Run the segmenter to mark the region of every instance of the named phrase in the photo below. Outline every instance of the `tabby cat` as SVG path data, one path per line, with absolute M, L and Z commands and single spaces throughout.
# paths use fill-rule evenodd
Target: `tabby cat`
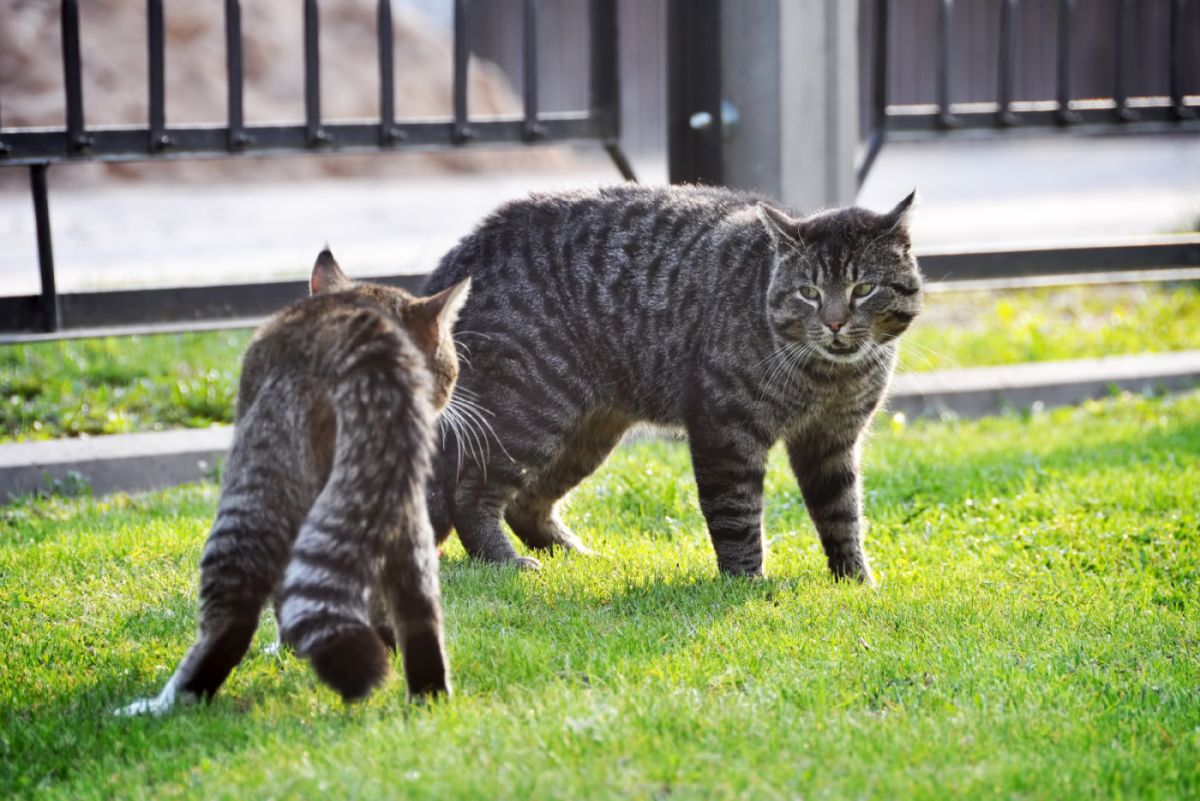
M 427 282 L 426 291 L 438 291 L 471 277 L 472 293 L 458 319 L 455 337 L 467 358 L 456 392 L 476 404 L 475 429 L 454 431 L 436 459 L 428 501 L 439 543 L 455 528 L 468 553 L 479 559 L 538 567 L 538 560 L 519 556 L 501 528 L 501 520 L 531 549 L 585 549 L 556 513 L 559 499 L 601 463 L 633 422 L 683 426 L 688 436 L 699 497 L 721 572 L 742 575 L 762 574 L 762 489 L 768 451 L 781 437 L 834 576 L 874 583 L 863 545 L 859 452 L 862 433 L 884 396 L 896 359 L 896 340 L 922 308 L 922 278 L 910 248 L 909 223 L 915 192 L 886 214 L 851 207 L 798 218 L 760 198 L 717 188 L 623 186 L 590 191 L 537 195 L 502 206 L 451 250 Z
M 246 652 L 268 597 L 274 594 L 281 641 L 309 659 L 318 675 L 349 701 L 363 697 L 384 679 L 389 669 L 388 647 L 402 649 L 409 692 L 415 695 L 446 692 L 449 686 L 443 640 L 437 557 L 425 501 L 437 412 L 448 403 L 459 366 L 450 330 L 467 294 L 469 281 L 458 282 L 430 298 L 416 298 L 399 289 L 349 281 L 326 249 L 315 264 L 310 283 L 312 295 L 273 317 L 256 333 L 245 354 L 237 403 L 236 433 L 226 466 L 217 515 L 201 557 L 199 637 L 158 698 L 139 701 L 120 711 L 127 714 L 164 711 L 178 699 L 211 698 Z

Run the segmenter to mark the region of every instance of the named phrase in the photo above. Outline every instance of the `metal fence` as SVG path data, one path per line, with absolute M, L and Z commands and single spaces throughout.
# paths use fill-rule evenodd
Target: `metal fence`
M 539 0 L 523 0 L 523 115 L 511 118 L 471 119 L 467 113 L 468 27 L 471 8 L 468 0 L 454 1 L 453 116 L 447 120 L 397 122 L 394 94 L 391 0 L 378 0 L 376 38 L 379 81 L 378 119 L 367 122 L 326 121 L 321 112 L 320 8 L 317 0 L 304 0 L 304 123 L 282 125 L 246 124 L 243 113 L 243 49 L 240 0 L 224 0 L 227 112 L 224 124 L 180 127 L 168 125 L 164 73 L 164 0 L 147 0 L 148 118 L 145 126 L 87 126 L 81 74 L 79 0 L 61 0 L 61 41 L 65 89 L 65 118 L 62 128 L 0 130 L 0 167 L 28 167 L 36 224 L 41 291 L 35 296 L 0 297 L 0 339 L 11 340 L 83 329 L 158 327 L 187 321 L 253 317 L 268 314 L 305 293 L 303 281 L 244 285 L 232 297 L 225 287 L 198 287 L 62 294 L 56 293 L 46 172 L 50 165 L 86 161 L 154 161 L 207 157 L 271 156 L 303 153 L 364 152 L 593 141 L 602 144 L 624 177 L 632 179 L 632 170 L 619 145 L 620 117 L 616 0 L 589 0 L 590 75 L 587 109 L 550 113 L 539 110 L 537 29 Z M 412 286 L 420 277 L 394 276 L 379 280 Z
M 862 9 L 869 47 L 862 90 L 869 101 L 867 136 L 855 169 L 861 186 L 885 142 L 1053 133 L 1074 135 L 1200 132 L 1200 86 L 1193 95 L 1185 92 L 1185 76 L 1198 72 L 1195 60 L 1200 52 L 1200 1 L 1170 0 L 1166 26 L 1161 27 L 1158 53 L 1165 63 L 1166 91 L 1134 95 L 1130 93 L 1131 26 L 1136 13 L 1147 14 L 1151 4 L 1117 0 L 1108 19 L 1096 14 L 1097 4 L 1090 4 L 1092 30 L 1109 36 L 1111 58 L 1107 96 L 1098 90 L 1096 75 L 1090 74 L 1086 96 L 1076 91 L 1074 46 L 1078 31 L 1076 0 L 1040 0 L 1023 4 L 1018 0 L 992 0 L 971 3 L 972 14 L 989 13 L 995 18 L 996 81 L 993 92 L 961 99 L 962 89 L 952 83 L 952 39 L 955 13 L 962 7 L 953 0 L 937 0 L 931 84 L 915 91 L 934 102 L 897 104 L 891 101 L 889 77 L 895 62 L 890 56 L 897 37 L 897 22 L 913 23 L 912 18 L 897 20 L 894 14 L 913 7 L 884 0 L 868 0 Z M 1200 235 L 1145 236 L 1137 241 L 1027 250 L 965 252 L 954 250 L 922 255 L 922 268 L 931 279 L 986 280 L 1048 275 L 1161 270 L 1156 277 L 1173 277 L 1179 269 L 1200 267 Z M 1022 76 L 1027 86 L 1053 86 L 1053 97 L 1018 100 L 1015 90 L 1021 49 L 1019 16 L 1025 8 L 1042 15 L 1035 23 L 1053 21 L 1054 58 L 1035 65 L 1053 72 Z
M 899 23 L 914 24 L 914 19 L 895 19 L 892 11 L 914 11 L 885 0 L 871 0 L 863 8 L 870 50 L 863 94 L 869 98 L 866 145 L 856 170 L 861 184 L 886 140 L 925 139 L 940 136 L 991 136 L 1056 129 L 1081 133 L 1144 133 L 1200 131 L 1200 85 L 1191 96 L 1185 92 L 1185 76 L 1196 72 L 1194 61 L 1200 51 L 1200 1 L 1167 0 L 1169 13 L 1156 50 L 1165 65 L 1166 84 L 1160 93 L 1130 95 L 1133 14 L 1151 12 L 1150 3 L 1116 0 L 1111 17 L 1100 18 L 1098 5 L 1090 4 L 1091 26 L 1110 38 L 1107 93 L 1099 88 L 1105 83 L 1089 73 L 1086 93 L 1077 92 L 1075 47 L 1079 32 L 1077 0 L 1025 2 L 1018 0 L 991 0 L 985 7 L 973 2 L 971 16 L 989 12 L 995 19 L 993 48 L 997 58 L 994 91 L 961 99 L 962 89 L 952 83 L 952 39 L 955 35 L 955 15 L 962 7 L 953 0 L 936 0 L 935 42 L 931 85 L 915 91 L 932 102 L 892 103 L 889 77 L 896 65 L 892 53 Z M 1027 7 L 1040 15 L 1030 22 L 1053 24 L 1054 59 L 1036 68 L 1051 68 L 1053 73 L 1026 77 L 1028 84 L 1054 87 L 1053 97 L 1026 99 L 1016 97 L 1017 67 L 1024 52 L 1019 36 L 1029 25 L 1019 25 L 1019 17 Z

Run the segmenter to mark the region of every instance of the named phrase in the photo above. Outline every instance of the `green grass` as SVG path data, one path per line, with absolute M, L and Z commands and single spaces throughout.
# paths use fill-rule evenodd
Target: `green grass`
M 1164 352 L 1193 349 L 1200 343 L 1200 284 L 1185 284 L 1177 287 L 1149 284 L 1111 287 L 1094 286 L 997 292 L 938 294 L 929 297 L 926 311 L 902 341 L 902 368 L 917 371 L 1073 359 L 1148 352 Z
M 118 433 L 176 427 L 202 427 L 232 421 L 241 354 L 250 337 L 249 331 L 223 332 L 74 340 L 0 347 L 0 441 Z
M 781 454 L 775 453 L 767 482 L 768 580 L 757 582 L 717 578 L 681 443 L 643 443 L 623 448 L 575 495 L 565 517 L 600 556 L 550 558 L 539 574 L 472 565 L 454 545 L 441 566 L 456 695 L 447 703 L 412 708 L 395 677 L 365 705 L 346 709 L 296 657 L 274 658 L 261 650 L 274 632 L 269 623 L 212 707 L 185 708 L 160 719 L 117 719 L 109 710 L 159 689 L 192 640 L 197 562 L 216 499 L 214 486 L 200 485 L 148 496 L 30 500 L 0 509 L 0 796 L 71 798 L 427 797 L 432 798 L 1180 798 L 1200 796 L 1200 393 L 1161 399 L 1128 396 L 1032 416 L 909 425 L 881 419 L 867 450 L 868 547 L 882 584 L 878 591 L 832 582 Z
M 246 332 L 212 333 L 72 341 L 0 347 L 0 442 L 183 427 L 202 427 L 232 421 L 240 355 L 250 335 Z M 1173 288 L 1156 285 L 1109 288 L 1046 289 L 993 293 L 934 294 L 929 297 L 926 312 L 903 341 L 901 370 L 916 371 L 1145 352 L 1190 349 L 1200 342 L 1200 284 Z

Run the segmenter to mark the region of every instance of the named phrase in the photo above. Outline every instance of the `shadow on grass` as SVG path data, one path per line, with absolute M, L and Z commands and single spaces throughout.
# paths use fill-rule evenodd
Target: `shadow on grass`
M 393 677 L 369 703 L 347 709 L 331 691 L 320 686 L 306 663 L 293 655 L 274 657 L 262 649 L 272 638 L 270 625 L 261 625 L 252 649 L 212 704 L 179 708 L 161 717 L 118 718 L 112 712 L 136 698 L 154 695 L 192 642 L 195 602 L 188 594 L 179 593 L 113 621 L 118 636 L 140 632 L 140 648 L 129 657 L 98 652 L 87 670 L 94 680 L 56 693 L 47 687 L 22 703 L 0 705 L 0 787 L 7 794 L 86 783 L 142 765 L 146 782 L 181 782 L 193 766 L 265 744 L 290 731 L 311 747 L 336 739 L 343 730 L 380 717 L 408 714 L 415 709 L 405 701 L 398 657 Z M 450 561 L 444 565 L 448 617 L 460 621 L 451 627 L 451 665 L 458 693 L 475 697 L 493 695 L 513 686 L 532 691 L 551 683 L 606 684 L 623 675 L 638 675 L 641 664 L 690 643 L 694 635 L 746 601 L 770 596 L 779 582 L 688 577 L 676 584 L 659 579 L 602 597 L 559 598 L 550 621 L 539 590 L 525 572 Z M 564 654 L 580 655 L 585 640 L 587 659 L 577 658 L 577 670 L 565 671 L 558 659 Z M 492 615 L 479 610 L 502 598 L 512 608 Z M 147 649 L 163 657 L 152 673 L 145 670 Z M 320 727 L 308 726 L 314 716 L 321 718 Z M 436 707 L 421 712 L 437 715 Z

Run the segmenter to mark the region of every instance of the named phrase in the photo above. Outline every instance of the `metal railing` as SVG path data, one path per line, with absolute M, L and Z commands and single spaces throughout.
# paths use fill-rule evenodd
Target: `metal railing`
M 1080 98 L 1073 93 L 1072 60 L 1073 19 L 1077 10 L 1074 0 L 1056 0 L 1055 26 L 1054 97 L 1038 100 L 1014 100 L 1015 72 L 1020 51 L 1016 23 L 1020 0 L 996 0 L 993 11 L 998 15 L 997 76 L 994 98 L 951 102 L 951 23 L 955 8 L 954 0 L 937 0 L 933 103 L 900 105 L 889 102 L 889 54 L 893 31 L 888 16 L 903 6 L 888 0 L 867 0 L 862 13 L 870 13 L 870 128 L 855 169 L 861 186 L 886 141 L 930 140 L 946 137 L 985 137 L 1056 132 L 1079 134 L 1140 134 L 1200 131 L 1200 96 L 1184 94 L 1185 50 L 1200 41 L 1200 25 L 1189 32 L 1185 24 L 1189 0 L 1171 0 L 1163 51 L 1167 64 L 1167 94 L 1131 96 L 1128 90 L 1129 25 L 1133 11 L 1146 11 L 1129 0 L 1117 0 L 1111 33 L 1113 45 L 1111 96 Z M 1182 268 L 1200 268 L 1200 234 L 1150 236 L 1131 241 L 996 251 L 947 250 L 922 256 L 922 267 L 930 279 L 972 282 L 1042 276 L 1154 271 L 1147 276 L 1178 277 Z
M 1169 0 L 1169 15 L 1163 50 L 1167 68 L 1167 94 L 1131 96 L 1128 90 L 1129 26 L 1132 12 L 1140 10 L 1132 0 L 1117 0 L 1112 30 L 1113 51 L 1111 94 L 1107 97 L 1077 97 L 1073 91 L 1072 61 L 1075 0 L 1056 0 L 1054 97 L 1034 100 L 1014 99 L 1015 74 L 1019 50 L 1017 18 L 1020 0 L 995 0 L 995 12 L 999 17 L 997 78 L 995 97 L 951 102 L 951 40 L 955 0 L 937 0 L 934 103 L 894 105 L 889 102 L 888 78 L 890 45 L 892 40 L 891 9 L 901 7 L 888 0 L 871 0 L 862 10 L 871 14 L 870 101 L 870 129 L 856 168 L 861 185 L 886 140 L 927 139 L 942 136 L 983 136 L 1010 135 L 1017 132 L 1045 132 L 1047 127 L 1084 133 L 1149 133 L 1200 130 L 1200 95 L 1185 95 L 1184 82 L 1186 49 L 1200 47 L 1200 29 L 1187 30 L 1188 0 Z
M 0 339 L 11 340 L 84 328 L 132 327 L 144 329 L 186 321 L 254 317 L 271 312 L 306 291 L 304 282 L 255 283 L 228 294 L 220 286 L 61 294 L 56 291 L 46 172 L 51 165 L 79 162 L 158 161 L 204 157 L 443 149 L 487 145 L 530 145 L 579 141 L 600 142 L 626 180 L 634 176 L 620 146 L 617 0 L 589 0 L 590 76 L 588 109 L 545 113 L 538 106 L 537 62 L 538 0 L 523 0 L 524 66 L 522 115 L 472 119 L 468 114 L 469 0 L 454 0 L 452 118 L 398 121 L 396 114 L 393 67 L 393 29 L 391 0 L 377 1 L 376 38 L 379 79 L 378 118 L 366 122 L 325 120 L 321 111 L 320 9 L 317 0 L 304 0 L 304 122 L 300 124 L 247 124 L 243 115 L 244 57 L 240 0 L 224 0 L 227 115 L 223 125 L 168 126 L 164 71 L 165 35 L 163 0 L 147 0 L 148 112 L 146 126 L 87 126 L 85 114 L 78 0 L 61 0 L 61 38 L 65 93 L 64 125 L 55 128 L 5 129 L 0 115 L 0 167 L 28 167 L 35 215 L 41 289 L 39 295 L 0 297 Z M 395 276 L 381 280 L 413 286 L 415 277 Z

